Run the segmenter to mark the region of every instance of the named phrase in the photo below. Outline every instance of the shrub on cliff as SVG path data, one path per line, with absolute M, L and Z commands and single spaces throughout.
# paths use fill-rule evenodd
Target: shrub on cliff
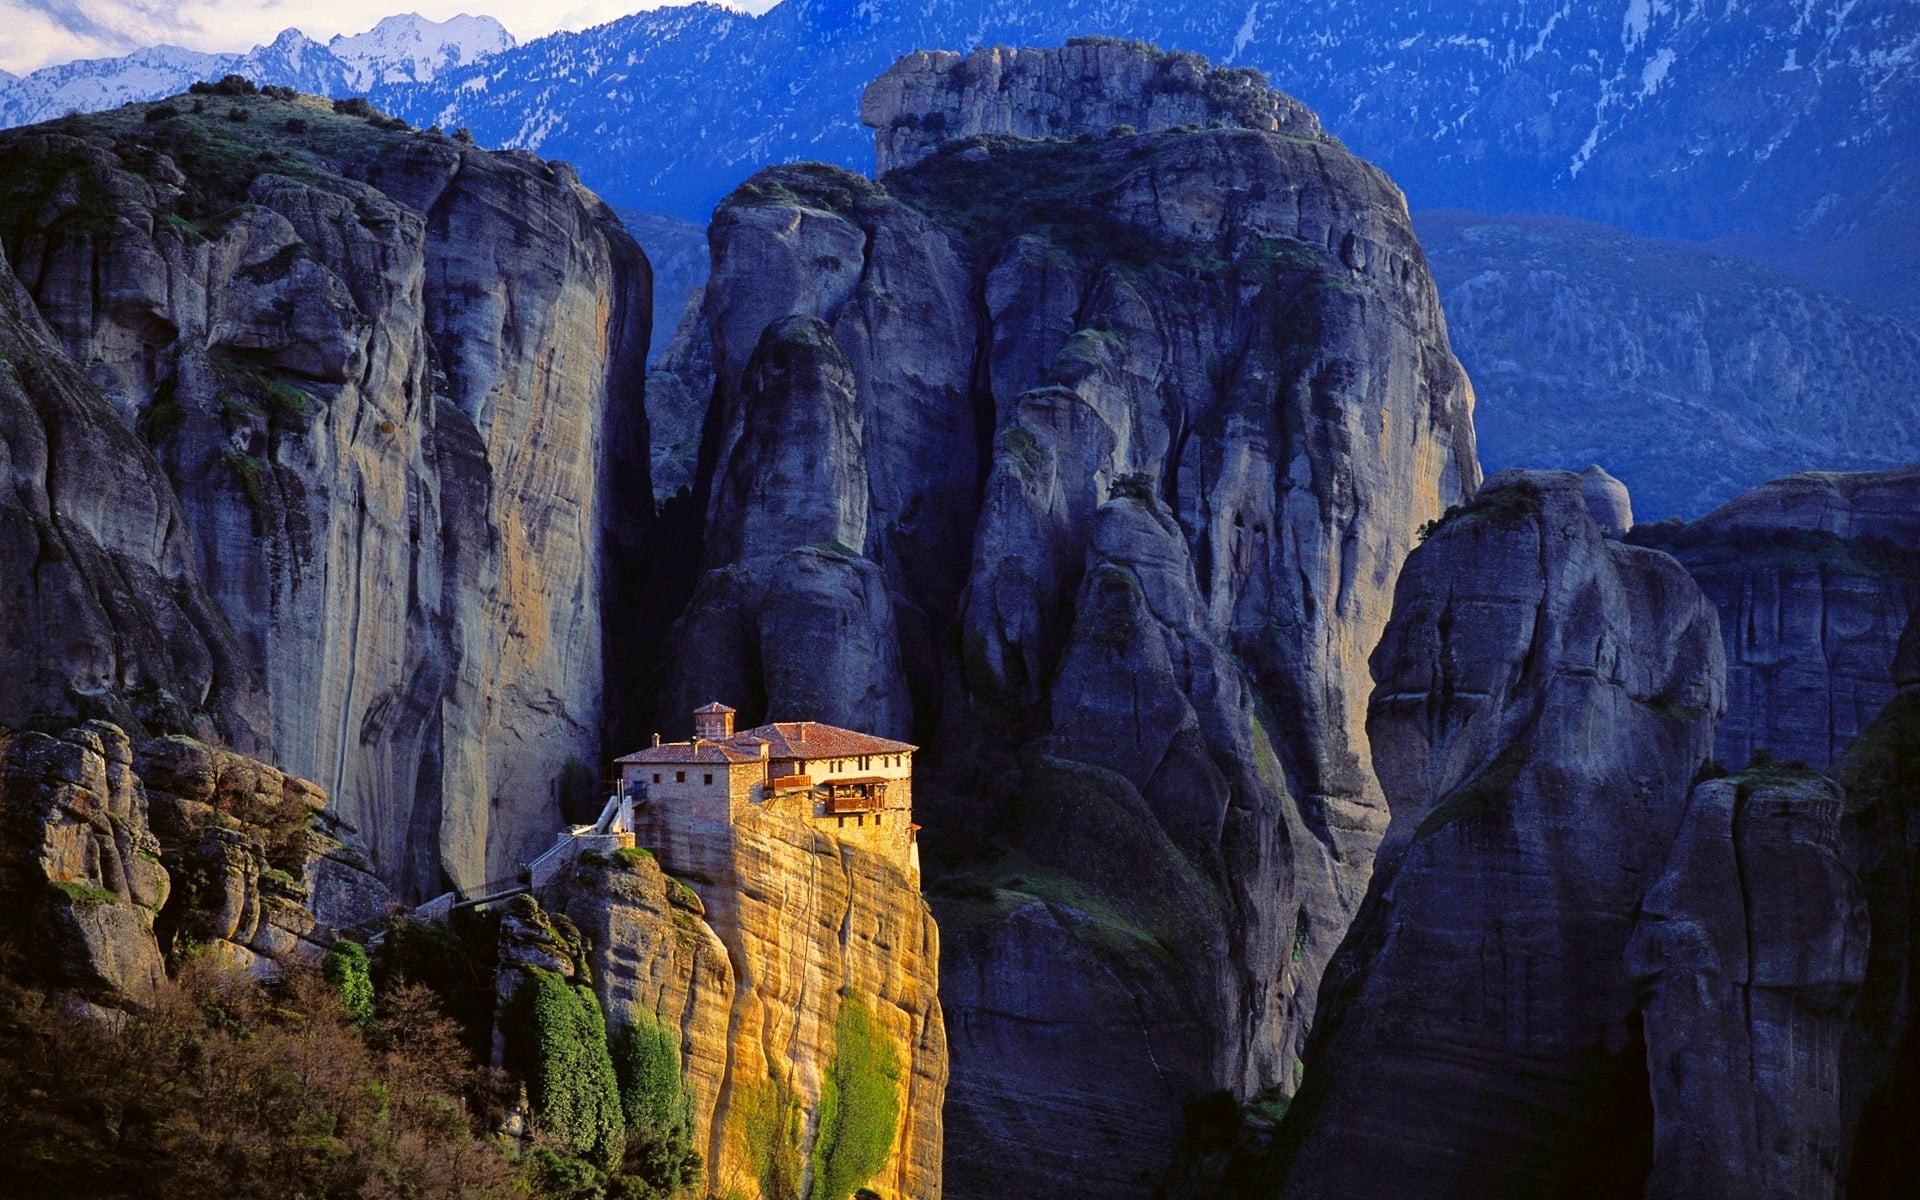
M 883 1168 L 891 1151 L 900 1112 L 899 1086 L 901 1067 L 898 1051 L 862 998 L 850 994 L 844 999 L 836 1024 L 834 1049 L 823 1085 L 813 1157 L 813 1200 L 847 1200 Z
M 343 939 L 329 950 L 322 961 L 322 974 L 326 981 L 336 989 L 343 1010 L 352 1025 L 363 1028 L 372 1022 L 375 1013 L 374 992 L 369 958 L 365 949 L 359 943 Z
M 590 988 L 574 985 L 554 972 L 533 968 L 515 993 L 508 1016 L 508 1066 L 526 1080 L 535 1114 L 545 1130 L 598 1169 L 609 1169 L 622 1160 L 625 1144 L 625 1124 L 618 1081 L 613 1067 L 600 1008 Z
M 497 916 L 476 908 L 455 912 L 449 922 L 440 924 L 404 917 L 392 922 L 373 962 L 374 984 L 383 1004 L 389 991 L 406 984 L 419 984 L 432 990 L 449 1016 L 459 1023 L 468 1055 L 481 1062 L 491 1057 L 496 998 L 492 967 L 496 956 Z
M 192 83 L 189 87 L 189 93 L 197 95 L 242 96 L 257 94 L 259 89 L 252 80 L 237 74 L 227 74 L 218 81 L 200 81 Z

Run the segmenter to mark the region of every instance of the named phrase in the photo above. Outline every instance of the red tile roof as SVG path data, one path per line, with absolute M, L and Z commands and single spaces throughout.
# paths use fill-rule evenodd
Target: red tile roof
M 736 736 L 763 739 L 771 744 L 770 756 L 775 759 L 820 759 L 908 753 L 916 749 L 914 745 L 816 722 L 776 722 L 744 731 Z
M 618 758 L 617 763 L 759 762 L 761 741 L 770 743 L 769 757 L 774 760 L 812 760 L 909 753 L 918 748 L 910 744 L 816 722 L 775 722 L 737 733 L 723 741 L 699 740 L 658 745 Z
M 725 763 L 729 764 L 756 763 L 760 761 L 759 744 L 757 739 L 747 739 L 737 736 L 724 742 L 701 739 L 693 742 L 663 743 L 620 758 L 615 762 L 629 764 L 678 763 Z

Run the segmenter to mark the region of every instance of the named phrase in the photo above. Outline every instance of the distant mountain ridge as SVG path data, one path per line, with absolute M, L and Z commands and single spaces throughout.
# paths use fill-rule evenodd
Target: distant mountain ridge
M 470 126 L 483 143 L 517 145 L 556 157 L 594 161 L 590 182 L 614 202 L 695 219 L 754 166 L 785 159 L 818 159 L 864 169 L 873 159 L 855 110 L 860 89 L 902 53 L 918 48 L 965 49 L 974 44 L 1053 44 L 1087 33 L 1139 39 L 1266 71 L 1275 84 L 1322 114 L 1329 130 L 1394 177 L 1416 206 L 1555 212 L 1619 225 L 1643 234 L 1701 238 L 1745 228 L 1785 228 L 1822 201 L 1867 189 L 1894 163 L 1920 153 L 1920 127 L 1906 116 L 1920 98 L 1920 7 L 1891 0 L 1766 0 L 1735 6 L 1675 6 L 1640 0 L 1564 0 L 1446 7 L 1396 0 L 1362 6 L 1319 0 L 1283 7 L 1270 0 L 1200 0 L 1180 7 L 1135 0 L 1043 4 L 1030 0 L 935 0 L 923 5 L 884 5 L 848 0 L 788 0 L 758 18 L 703 4 L 634 15 L 584 32 L 555 35 L 375 100 L 415 121 Z
M 52 119 L 71 111 L 99 111 L 130 101 L 147 101 L 184 91 L 190 83 L 232 73 L 321 95 L 342 96 L 380 86 L 427 83 L 449 68 L 468 65 L 516 45 L 514 37 L 493 17 L 460 15 L 437 23 L 413 13 L 386 17 L 365 33 L 337 36 L 325 45 L 292 28 L 244 54 L 202 52 L 169 45 L 147 47 L 117 58 L 75 60 L 17 76 L 0 71 L 0 128 Z
M 1450 343 L 1475 383 L 1478 448 L 1488 471 L 1518 466 L 1578 469 L 1595 461 L 1630 485 L 1636 518 L 1695 517 L 1772 478 L 1800 471 L 1886 469 L 1920 457 L 1920 327 L 1741 259 L 1694 244 L 1639 238 L 1611 228 L 1565 218 L 1430 211 L 1415 214 L 1415 229 L 1445 305 Z
M 1200 0 L 1176 7 L 1142 0 L 932 0 L 919 6 L 856 0 L 786 0 L 759 17 L 705 3 L 644 12 L 515 46 L 461 42 L 459 58 L 413 57 L 414 71 L 377 68 L 301 37 L 197 66 L 135 53 L 110 72 L 102 62 L 66 64 L 0 87 L 0 121 L 9 125 L 177 90 L 194 75 L 227 69 L 325 94 L 367 90 L 376 104 L 420 124 L 470 127 L 480 142 L 581 162 L 584 180 L 613 203 L 704 222 L 717 199 L 762 164 L 803 159 L 870 168 L 871 142 L 856 120 L 859 91 L 901 54 L 917 48 L 966 49 L 976 44 L 1054 44 L 1087 33 L 1135 38 L 1266 71 L 1275 84 L 1322 114 L 1330 131 L 1389 172 L 1417 208 L 1550 212 L 1606 222 L 1646 235 L 1707 239 L 1743 230 L 1784 230 L 1873 187 L 1897 164 L 1920 154 L 1920 7 L 1900 0 L 1764 0 L 1714 7 L 1635 0 L 1534 0 L 1437 8 L 1411 0 L 1355 5 L 1337 0 Z M 413 41 L 376 32 L 389 64 L 405 60 Z

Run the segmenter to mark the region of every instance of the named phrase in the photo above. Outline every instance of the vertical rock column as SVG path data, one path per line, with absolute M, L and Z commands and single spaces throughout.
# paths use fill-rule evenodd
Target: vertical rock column
M 1432 1196 L 1611 1195 L 1637 1189 L 1647 1170 L 1652 1132 L 1642 1014 L 1625 955 L 1643 892 L 1665 862 L 1722 705 L 1723 661 L 1715 610 L 1673 559 L 1606 539 L 1589 514 L 1576 475 L 1503 471 L 1411 556 L 1397 586 L 1393 617 L 1372 662 L 1376 685 L 1367 727 L 1393 817 L 1361 915 L 1328 970 L 1300 1091 L 1284 1130 L 1294 1155 L 1281 1194 L 1302 1197 L 1403 1192 Z

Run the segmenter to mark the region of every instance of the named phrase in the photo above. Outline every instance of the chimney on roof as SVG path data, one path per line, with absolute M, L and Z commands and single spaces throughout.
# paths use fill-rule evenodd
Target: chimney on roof
M 655 748 L 661 745 L 661 736 L 658 732 L 654 732 L 652 736 L 652 744 Z
M 735 710 L 716 701 L 696 709 L 694 713 L 694 738 L 717 741 L 725 740 L 733 736 Z

